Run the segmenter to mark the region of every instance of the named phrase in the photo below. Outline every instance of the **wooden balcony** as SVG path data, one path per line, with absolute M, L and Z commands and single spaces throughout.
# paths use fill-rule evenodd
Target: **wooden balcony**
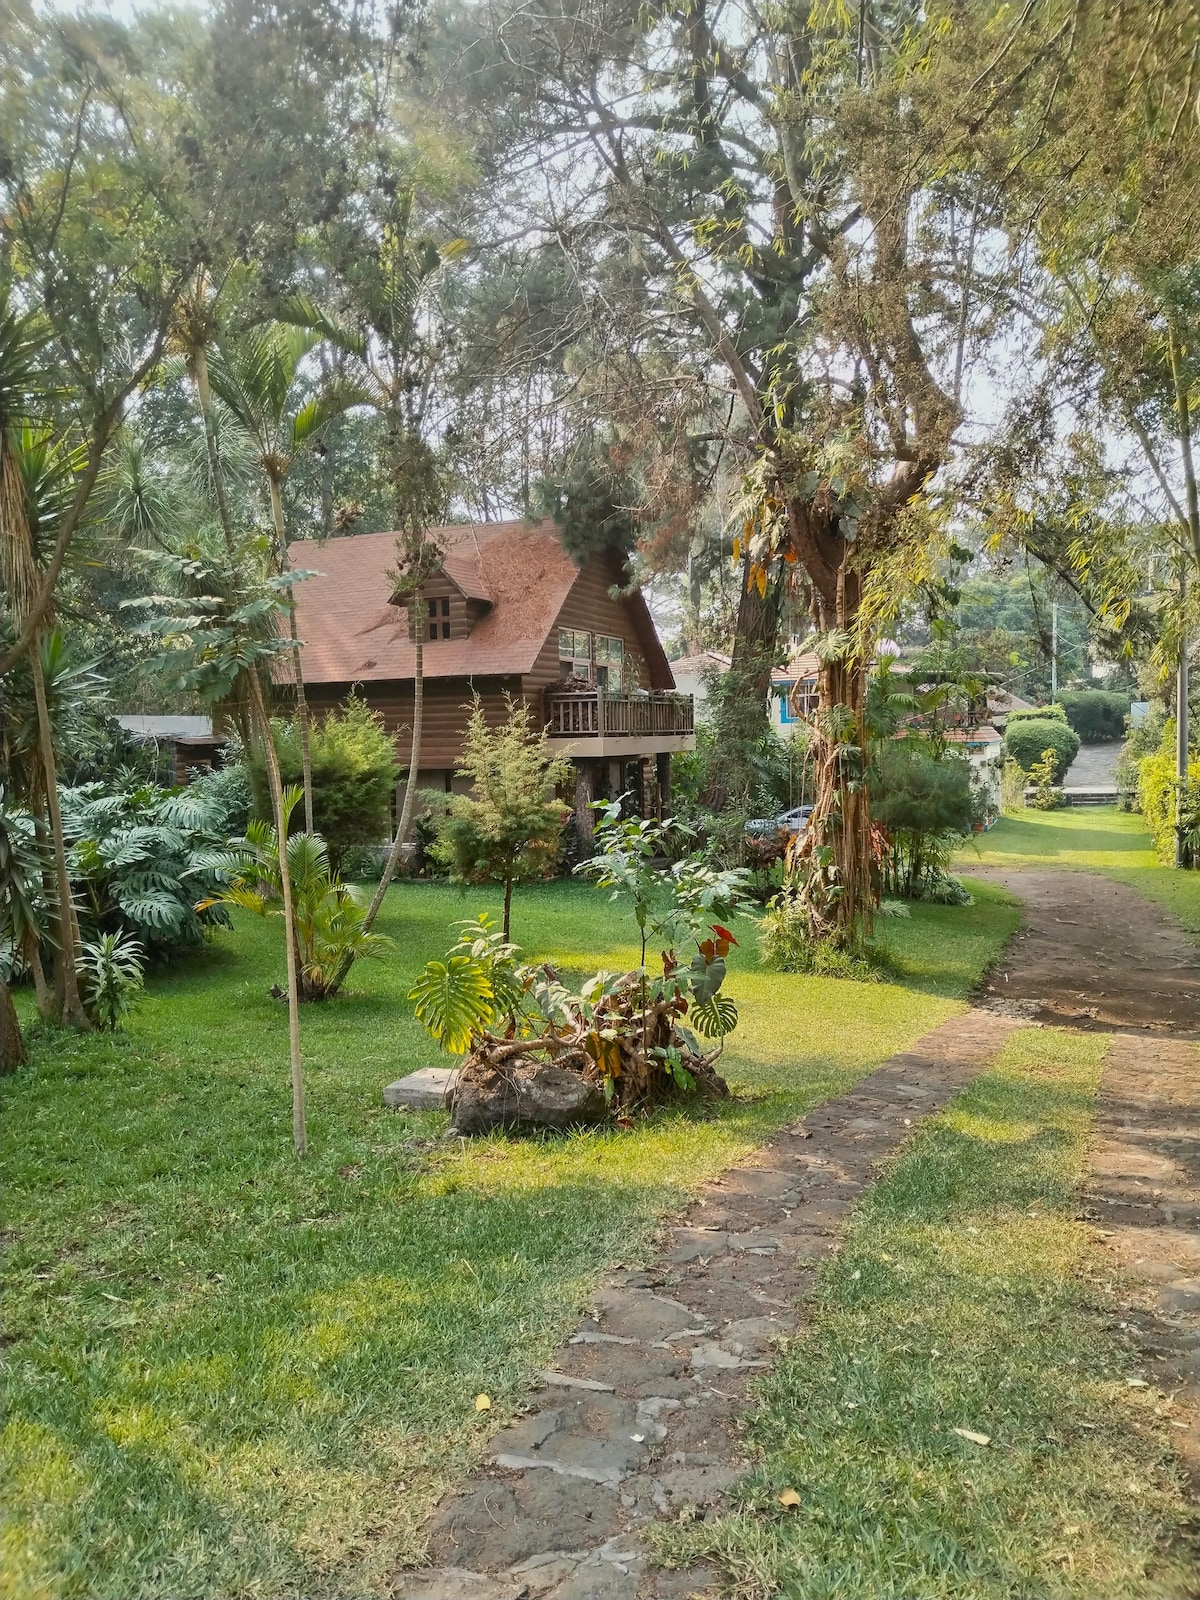
M 694 708 L 692 695 L 658 691 L 648 695 L 611 694 L 599 687 L 588 690 L 562 691 L 551 689 L 546 692 L 546 720 L 549 738 L 562 748 L 568 744 L 580 756 L 612 756 L 659 753 L 694 748 Z

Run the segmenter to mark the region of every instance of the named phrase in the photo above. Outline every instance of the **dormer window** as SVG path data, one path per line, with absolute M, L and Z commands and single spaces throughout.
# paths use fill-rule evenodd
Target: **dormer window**
M 451 637 L 450 606 L 450 598 L 428 600 L 428 638 L 431 643 L 439 638 L 446 640 Z

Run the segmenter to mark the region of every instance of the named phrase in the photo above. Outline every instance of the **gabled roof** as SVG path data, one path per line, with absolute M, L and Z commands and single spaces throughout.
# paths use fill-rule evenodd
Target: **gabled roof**
M 443 572 L 467 598 L 490 604 L 467 636 L 428 643 L 424 651 L 424 674 L 431 678 L 523 675 L 530 672 L 580 571 L 563 550 L 555 522 L 547 519 L 535 524 L 513 521 L 442 527 L 431 531 L 445 552 Z M 396 533 L 384 532 L 293 544 L 288 551 L 292 566 L 318 574 L 295 587 L 297 623 L 305 682 L 344 683 L 412 679 L 415 671 L 415 649 L 408 636 L 406 609 L 390 603 L 394 588 L 387 572 L 396 566 Z M 642 595 L 636 590 L 627 597 L 633 627 L 646 654 L 654 687 L 670 687 L 673 681 Z

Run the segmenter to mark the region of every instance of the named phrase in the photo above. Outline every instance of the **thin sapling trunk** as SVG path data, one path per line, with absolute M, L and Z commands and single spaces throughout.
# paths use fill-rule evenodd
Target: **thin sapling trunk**
M 91 1027 L 80 996 L 78 978 L 79 937 L 71 892 L 58 791 L 56 762 L 41 659 L 42 634 L 35 637 L 29 653 L 38 725 L 39 749 L 44 775 L 58 909 L 58 948 L 55 966 L 55 990 L 60 1019 L 64 1025 L 80 1028 Z
M 287 966 L 289 1033 L 294 1145 L 297 1156 L 304 1157 L 307 1152 L 305 1097 L 300 1040 L 299 1011 L 299 982 L 291 876 L 287 856 L 286 820 L 280 769 L 270 730 L 269 720 L 258 669 L 253 667 L 249 674 L 251 700 L 262 738 L 268 781 L 276 825 Z
M 289 627 L 293 645 L 292 656 L 297 717 L 300 734 L 302 765 L 302 777 L 306 833 L 315 834 L 310 726 L 299 646 L 295 602 L 289 605 Z M 268 476 L 276 541 L 276 558 L 279 574 L 285 573 L 290 565 L 287 549 L 280 481 L 272 471 Z

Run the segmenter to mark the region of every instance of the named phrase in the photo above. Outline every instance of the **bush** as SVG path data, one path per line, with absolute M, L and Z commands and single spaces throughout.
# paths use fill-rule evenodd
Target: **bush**
M 138 940 L 122 933 L 110 933 L 82 946 L 78 966 L 84 1003 L 92 1020 L 100 1030 L 115 1031 L 143 986 L 143 950 Z
M 378 844 L 387 838 L 391 824 L 391 803 L 399 772 L 393 740 L 384 727 L 382 718 L 353 694 L 342 707 L 313 722 L 310 731 L 313 789 L 314 829 L 326 842 L 335 873 L 339 871 L 344 853 L 353 846 Z M 272 726 L 284 787 L 302 784 L 302 754 L 298 725 L 275 721 Z M 249 764 L 256 816 L 269 821 L 272 815 L 262 752 L 257 751 Z M 303 826 L 304 816 L 302 808 L 293 819 L 293 830 Z
M 1084 742 L 1092 742 L 1115 740 L 1123 737 L 1131 702 L 1129 694 L 1099 690 L 1086 690 L 1062 693 L 1060 702 L 1069 724 Z
M 250 772 L 244 760 L 238 760 L 197 776 L 188 787 L 190 794 L 211 803 L 215 814 L 219 814 L 218 830 L 229 835 L 243 833 L 249 820 L 254 801 Z
M 876 750 L 871 769 L 871 807 L 873 819 L 886 831 L 892 848 L 882 870 L 884 887 L 887 893 L 908 898 L 924 898 L 944 879 L 947 866 L 962 837 L 970 834 L 977 810 L 969 763 L 956 753 L 937 757 L 916 741 L 886 741 Z
M 1016 723 L 1049 720 L 1061 723 L 1067 723 L 1067 714 L 1062 704 L 1056 702 L 1039 707 L 1016 709 L 1008 713 L 1006 726 L 1011 727 Z
M 127 774 L 125 784 L 114 789 L 93 783 L 60 792 L 64 833 L 70 846 L 68 865 L 84 940 L 97 940 L 103 933 L 124 933 L 138 939 L 149 962 L 160 963 L 200 944 L 207 927 L 229 924 L 228 914 L 219 906 L 197 913 L 196 902 L 220 883 L 207 864 L 211 852 L 224 842 L 224 810 L 195 789 L 165 790 Z
M 1031 803 L 1032 808 L 1043 811 L 1058 809 L 1066 805 L 1064 791 L 1055 783 L 1055 753 L 1053 749 L 1047 748 L 1031 768 L 1029 776 L 1035 790 Z
M 761 958 L 763 963 L 783 972 L 864 981 L 881 981 L 882 974 L 873 964 L 865 949 L 853 950 L 843 948 L 826 939 L 814 939 L 810 933 L 808 912 L 796 894 L 786 889 L 770 902 L 758 925 Z
M 1174 858 L 1178 797 L 1177 789 L 1174 718 L 1168 718 L 1163 725 L 1159 746 L 1153 753 L 1142 758 L 1138 770 L 1138 797 L 1146 828 L 1153 838 L 1160 856 L 1168 862 Z M 1189 759 L 1188 788 L 1192 795 L 1200 791 L 1200 758 L 1193 756 Z M 1186 811 L 1188 799 L 1185 795 L 1185 828 L 1189 820 Z
M 1014 724 L 1010 716 L 1004 739 L 1005 756 L 1018 762 L 1025 771 L 1030 771 L 1047 749 L 1053 751 L 1054 781 L 1061 782 L 1080 748 L 1080 737 L 1065 723 L 1065 718 L 1023 719 Z

